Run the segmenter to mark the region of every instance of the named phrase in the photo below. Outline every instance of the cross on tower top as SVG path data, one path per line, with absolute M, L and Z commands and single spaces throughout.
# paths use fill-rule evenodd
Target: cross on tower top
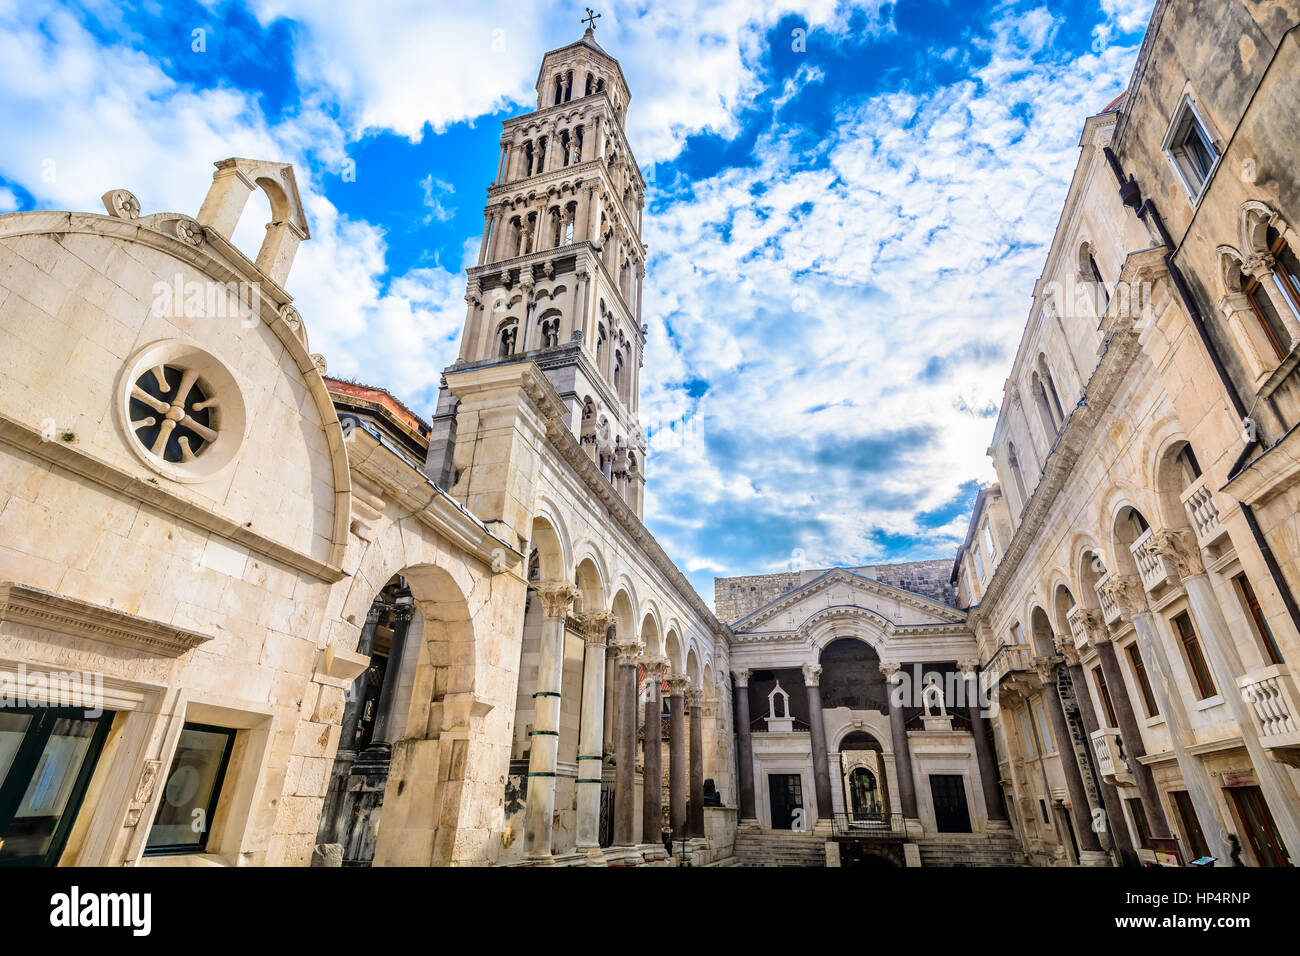
M 600 17 L 602 14 L 595 14 L 591 8 L 587 6 L 586 11 L 588 15 L 586 18 L 583 18 L 579 21 L 588 24 L 588 31 L 594 31 L 594 20 Z

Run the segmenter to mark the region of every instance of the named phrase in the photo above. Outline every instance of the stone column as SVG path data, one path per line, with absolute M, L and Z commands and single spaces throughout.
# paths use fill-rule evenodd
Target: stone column
M 1006 829 L 1010 826 L 1006 816 L 995 752 L 990 743 L 987 720 L 982 714 L 979 696 L 977 660 L 959 660 L 959 668 L 965 679 L 967 707 L 986 811 L 988 829 Z
M 527 805 L 525 812 L 525 839 L 526 855 L 529 860 L 543 862 L 551 860 L 551 842 L 554 812 L 566 616 L 578 592 L 569 582 L 555 581 L 542 584 L 535 590 L 544 608 L 540 639 L 537 690 L 534 694 L 534 723 L 531 731 Z
M 901 811 L 905 820 L 918 820 L 918 812 L 912 763 L 903 707 L 902 665 L 895 662 L 881 663 L 880 668 L 889 683 L 889 717 Z
M 1187 749 L 1195 741 L 1180 689 L 1175 682 L 1174 673 L 1155 616 L 1148 608 L 1144 589 L 1136 576 L 1117 576 L 1109 579 L 1103 587 L 1119 609 L 1124 619 L 1131 620 L 1145 664 L 1150 686 L 1167 726 L 1172 749 L 1211 854 L 1221 860 L 1228 860 L 1226 829 L 1215 802 L 1214 786 L 1203 763 Z
M 1094 774 L 1106 814 L 1105 826 L 1113 848 L 1122 864 L 1136 863 L 1132 842 L 1116 786 Z M 1087 738 L 1086 749 L 1090 755 L 1094 753 L 1092 735 L 1099 727 L 1078 655 L 1070 637 L 1057 639 L 1057 646 L 1065 659 Z
M 818 665 L 804 665 L 802 669 L 808 698 L 810 735 L 814 774 L 815 794 L 818 823 L 824 829 L 832 821 L 833 813 L 826 738 L 823 718 L 819 684 L 822 668 Z
M 577 850 L 599 855 L 599 821 L 604 717 L 606 664 L 606 635 L 613 618 L 609 610 L 583 613 L 581 618 L 584 631 L 585 647 L 579 742 L 577 789 Z
M 636 710 L 637 684 L 636 671 L 641 645 L 633 641 L 618 644 L 617 659 L 619 694 L 617 743 L 615 757 L 616 768 L 615 781 L 615 814 L 613 846 L 630 847 L 634 841 L 635 800 L 634 769 L 637 714 Z
M 753 772 L 753 760 L 748 691 L 749 669 L 742 669 L 733 672 L 736 685 L 736 698 L 737 720 L 740 823 L 757 823 Z
M 693 688 L 688 690 L 690 751 L 689 758 L 689 808 L 687 824 L 687 835 L 692 838 L 701 838 L 705 837 L 704 826 L 703 797 L 704 765 L 702 704 L 703 700 L 703 690 Z
M 1034 665 L 1042 684 L 1042 696 L 1056 744 L 1057 754 L 1062 766 L 1075 824 L 1074 829 L 1080 852 L 1080 865 L 1105 865 L 1108 860 L 1092 827 L 1091 809 L 1078 763 L 1073 741 L 1056 684 L 1059 659 L 1054 654 L 1035 657 Z
M 1079 617 L 1097 651 L 1099 662 L 1116 719 L 1125 755 L 1135 782 L 1151 834 L 1165 839 L 1171 835 L 1167 820 L 1150 767 L 1140 759 L 1146 755 L 1144 742 L 1131 703 L 1112 642 L 1100 614 L 1094 611 L 1083 611 Z
M 617 751 L 618 731 L 618 718 L 621 700 L 617 646 L 618 642 L 616 637 L 609 642 L 605 656 L 606 668 L 604 714 L 602 750 L 606 756 L 613 755 Z
M 382 745 L 392 745 L 394 706 L 404 660 L 406 639 L 414 611 L 414 604 L 399 603 L 394 606 L 394 625 L 387 666 L 374 722 L 369 750 Z
M 674 842 L 679 841 L 686 836 L 687 817 L 686 796 L 686 761 L 685 694 L 689 679 L 684 676 L 674 676 L 669 679 L 670 691 L 670 821 Z
M 644 712 L 644 726 L 642 844 L 660 845 L 663 826 L 662 819 L 662 715 L 661 684 L 667 670 L 667 659 L 651 659 L 645 663 L 648 696 Z
M 1239 680 L 1245 673 L 1245 668 L 1208 576 L 1205 571 L 1194 536 L 1190 531 L 1157 530 L 1148 541 L 1147 551 L 1173 565 L 1186 592 L 1193 619 L 1218 690 L 1237 723 L 1246 749 L 1257 775 L 1262 794 L 1273 816 L 1288 853 L 1293 860 L 1300 856 L 1300 811 L 1287 769 L 1267 755 L 1259 739 L 1259 729 L 1252 711 L 1240 689 Z M 1270 255 L 1264 265 L 1255 264 L 1256 275 L 1272 275 L 1266 270 L 1272 261 Z M 1300 331 L 1293 317 L 1286 325 L 1294 338 Z

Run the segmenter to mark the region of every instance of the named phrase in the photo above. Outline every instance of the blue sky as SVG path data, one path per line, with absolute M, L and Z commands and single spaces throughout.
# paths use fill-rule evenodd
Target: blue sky
M 649 181 L 642 420 L 650 434 L 646 522 L 708 600 L 717 575 L 952 556 L 979 484 L 993 477 L 985 454 L 1003 384 L 1076 158 L 1083 118 L 1102 109 L 1126 84 L 1153 0 L 857 0 L 681 2 L 617 2 L 599 7 L 598 41 L 621 62 L 632 90 L 628 136 Z M 235 155 L 295 162 L 312 230 L 287 284 L 332 372 L 385 386 L 427 416 L 441 369 L 453 360 L 464 311 L 464 265 L 476 255 L 486 188 L 496 169 L 500 121 L 531 109 L 541 54 L 579 37 L 581 5 L 545 2 L 456 4 L 415 0 L 35 4 L 0 1 L 0 130 L 0 212 L 36 208 L 95 210 L 108 188 L 131 188 L 146 211 L 197 212 L 215 160 Z M 234 241 L 254 251 L 264 216 L 247 214 Z

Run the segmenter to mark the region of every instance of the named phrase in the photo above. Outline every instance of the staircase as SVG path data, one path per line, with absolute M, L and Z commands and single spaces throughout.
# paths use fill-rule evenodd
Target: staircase
M 1020 844 L 1010 832 L 989 835 L 951 834 L 930 836 L 918 841 L 921 863 L 925 867 L 968 867 L 1023 866 L 1026 862 Z
M 826 866 L 825 849 L 826 838 L 808 832 L 760 830 L 741 830 L 736 833 L 734 852 L 735 865 L 755 867 L 822 867 Z

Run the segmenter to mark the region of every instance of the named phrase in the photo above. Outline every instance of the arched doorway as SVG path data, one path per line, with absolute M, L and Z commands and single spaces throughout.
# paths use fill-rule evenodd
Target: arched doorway
M 883 801 L 876 775 L 865 767 L 856 767 L 849 774 L 849 810 L 852 821 L 880 820 L 883 810 Z
M 889 818 L 889 801 L 882 746 L 874 736 L 866 732 L 856 731 L 847 735 L 840 743 L 841 776 L 847 820 L 851 826 L 864 827 L 887 825 Z

